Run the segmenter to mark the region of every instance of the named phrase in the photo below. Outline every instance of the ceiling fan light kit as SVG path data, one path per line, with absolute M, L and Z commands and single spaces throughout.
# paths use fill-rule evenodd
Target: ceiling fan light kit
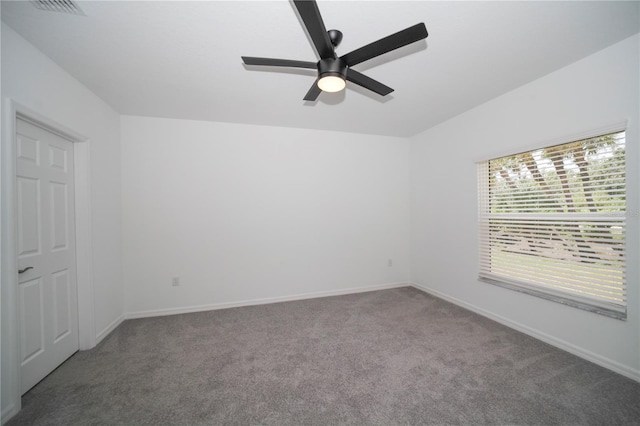
M 319 76 L 321 77 L 318 80 L 317 85 L 322 91 L 332 93 L 338 92 L 342 90 L 346 87 L 346 81 L 342 76 L 338 75 L 325 75 L 327 74 Z
M 338 58 L 335 59 L 332 58 L 322 59 L 317 63 L 318 75 L 317 85 L 322 91 L 329 92 L 338 92 L 342 90 L 346 87 L 347 65 L 342 59 Z
M 253 65 L 317 69 L 318 77 L 303 99 L 309 101 L 315 101 L 321 92 L 339 92 L 345 88 L 347 80 L 383 96 L 389 95 L 393 89 L 352 69 L 353 66 L 383 54 L 426 38 L 428 34 L 424 23 L 420 23 L 388 36 L 355 50 L 340 57 L 336 55 L 335 49 L 342 39 L 342 33 L 334 29 L 327 31 L 315 0 L 292 0 L 296 7 L 316 50 L 320 59 L 317 63 L 293 60 L 253 57 L 242 57 L 243 62 L 247 65 Z

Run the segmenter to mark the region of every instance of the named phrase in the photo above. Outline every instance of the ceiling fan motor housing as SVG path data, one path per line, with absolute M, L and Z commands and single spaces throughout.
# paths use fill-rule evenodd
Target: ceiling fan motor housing
M 347 69 L 348 67 L 345 61 L 339 58 L 325 58 L 327 59 L 322 59 L 317 63 L 318 73 L 320 78 L 327 76 L 335 76 L 343 78 L 341 79 L 346 79 Z

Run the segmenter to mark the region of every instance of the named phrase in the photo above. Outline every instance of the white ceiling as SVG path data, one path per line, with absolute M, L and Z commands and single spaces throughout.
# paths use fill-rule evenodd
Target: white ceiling
M 315 79 L 315 71 L 243 66 L 240 55 L 316 61 L 316 54 L 290 1 L 78 1 L 86 17 L 37 10 L 30 2 L 3 1 L 1 19 L 122 114 L 319 129 L 397 136 L 411 136 L 473 107 L 582 58 L 640 31 L 640 1 L 500 2 L 376 1 L 318 1 L 327 29 L 336 28 L 345 34 L 337 53 L 341 55 L 419 22 L 424 22 L 430 35 L 427 39 L 353 67 L 396 90 L 383 98 L 348 82 L 347 90 L 336 94 L 322 93 L 316 103 L 301 100 Z

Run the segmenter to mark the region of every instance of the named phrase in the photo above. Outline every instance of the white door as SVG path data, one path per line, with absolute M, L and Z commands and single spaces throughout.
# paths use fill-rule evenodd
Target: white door
M 19 269 L 18 310 L 20 341 L 21 373 L 21 392 L 26 392 L 79 349 L 75 247 L 73 163 L 73 146 L 72 142 L 25 121 L 17 119 L 16 165 L 18 265 Z

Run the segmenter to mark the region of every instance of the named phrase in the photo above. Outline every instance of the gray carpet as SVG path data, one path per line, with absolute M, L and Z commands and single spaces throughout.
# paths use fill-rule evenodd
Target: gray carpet
M 125 321 L 95 349 L 76 354 L 23 397 L 23 409 L 8 425 L 251 425 L 256 424 L 285 425 L 511 424 L 640 425 L 640 384 L 480 316 L 409 287 L 374 292 L 190 314 Z

